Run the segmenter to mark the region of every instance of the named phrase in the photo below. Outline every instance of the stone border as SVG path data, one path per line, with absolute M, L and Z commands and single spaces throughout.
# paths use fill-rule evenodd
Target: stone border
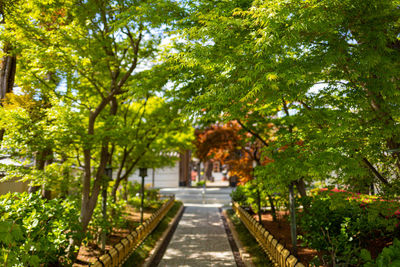
M 226 219 L 228 226 L 230 229 L 234 240 L 237 246 L 241 257 L 246 267 L 255 267 L 254 263 L 252 262 L 250 254 L 247 252 L 243 245 L 235 228 L 235 227 L 232 222 L 228 215 L 226 210 L 224 209 L 222 212 L 223 215 Z
M 248 213 L 244 209 L 239 206 L 239 204 L 234 202 L 232 206 L 233 209 L 249 231 L 256 239 L 265 252 L 273 262 L 276 266 L 285 267 L 305 267 L 296 257 L 291 254 L 289 250 L 288 250 L 274 238 L 275 237 L 271 234 L 260 224 Z
M 100 257 L 93 263 L 89 264 L 89 266 L 96 267 L 114 267 L 121 266 L 130 256 L 135 250 L 155 228 L 168 212 L 175 203 L 175 198 L 173 195 L 161 208 L 151 215 L 151 217 L 144 221 L 144 223 L 138 227 L 126 237 Z
M 228 225 L 228 223 L 226 217 L 223 213 L 222 208 L 219 208 L 220 217 L 227 236 L 230 247 L 234 257 L 235 261 L 237 267 L 246 267 L 245 263 L 244 263 L 242 258 L 237 244 L 234 237 L 233 236 L 231 229 Z
M 145 261 L 142 266 L 145 267 L 157 266 L 162 257 L 169 242 L 181 218 L 184 211 L 184 205 L 182 204 L 179 209 L 174 218 L 170 221 L 168 226 L 166 230 L 164 232 L 161 237 L 157 242 L 155 246 L 150 253 L 150 255 Z

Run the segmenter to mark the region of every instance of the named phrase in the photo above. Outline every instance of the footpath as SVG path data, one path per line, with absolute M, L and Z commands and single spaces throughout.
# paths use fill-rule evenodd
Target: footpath
M 191 266 L 195 267 L 212 266 L 237 266 L 235 260 L 221 216 L 220 212 L 218 208 L 230 203 L 230 189 L 207 189 L 206 195 L 201 189 L 184 189 L 182 188 L 170 193 L 174 193 L 176 197 L 184 202 L 185 210 L 161 260 L 158 265 L 159 267 Z
M 185 205 L 185 211 L 161 261 L 158 266 L 229 266 L 236 266 L 235 260 L 229 244 L 225 229 L 222 222 L 218 208 L 205 205 Z

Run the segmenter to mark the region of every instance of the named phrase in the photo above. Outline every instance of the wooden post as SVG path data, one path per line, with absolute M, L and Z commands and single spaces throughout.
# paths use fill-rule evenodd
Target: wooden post
M 297 233 L 296 224 L 295 207 L 295 203 L 294 188 L 293 183 L 290 183 L 289 188 L 289 196 L 290 216 L 290 226 L 291 230 L 292 248 L 292 252 L 296 257 L 297 253 Z
M 107 219 L 107 190 L 106 181 L 103 182 L 102 199 L 102 210 L 103 220 L 106 221 Z M 101 251 L 105 252 L 106 238 L 106 233 L 105 229 L 102 229 L 101 238 Z
M 156 187 L 155 186 L 155 168 L 153 168 L 152 171 L 152 188 Z
M 257 188 L 257 197 L 258 213 L 258 219 L 260 224 L 262 225 L 261 207 L 261 200 L 260 191 L 258 187 Z
M 144 197 L 144 182 L 145 176 L 140 177 L 142 178 L 141 189 L 141 199 L 140 214 L 140 223 L 143 224 L 143 213 Z
M 139 177 L 140 175 L 142 179 L 141 182 L 141 198 L 140 215 L 140 221 L 142 225 L 143 223 L 143 215 L 144 197 L 144 186 L 145 178 L 147 175 L 147 168 L 143 168 L 143 167 L 139 169 Z

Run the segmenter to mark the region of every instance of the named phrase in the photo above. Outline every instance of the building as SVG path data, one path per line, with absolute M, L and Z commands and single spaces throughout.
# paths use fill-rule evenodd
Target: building
M 187 150 L 179 155 L 180 160 L 176 162 L 175 166 L 153 169 L 148 169 L 148 174 L 145 178 L 145 185 L 156 188 L 187 186 L 191 186 L 191 168 L 190 164 L 191 158 L 191 151 Z M 134 181 L 141 183 L 141 178 L 139 175 L 139 170 L 136 170 L 133 174 L 129 176 L 128 180 L 133 182 Z

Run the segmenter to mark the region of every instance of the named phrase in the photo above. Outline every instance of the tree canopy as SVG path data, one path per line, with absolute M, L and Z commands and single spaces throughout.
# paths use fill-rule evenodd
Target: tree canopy
M 382 185 L 381 189 L 398 188 L 399 166 L 398 106 L 399 70 L 399 2 L 390 0 L 384 1 L 286 1 L 273 0 L 269 1 L 234 1 L 214 3 L 199 1 L 197 12 L 192 15 L 193 25 L 181 31 L 180 51 L 169 57 L 173 69 L 178 73 L 175 77 L 176 89 L 170 93 L 190 101 L 190 112 L 194 112 L 205 122 L 238 120 L 258 139 L 264 144 L 264 152 L 274 162 L 259 169 L 259 175 L 265 177 L 264 182 L 288 183 L 303 178 L 311 182 L 329 179 L 362 189 L 373 183 Z M 275 126 L 273 142 L 267 142 L 269 135 L 267 131 L 269 123 Z

